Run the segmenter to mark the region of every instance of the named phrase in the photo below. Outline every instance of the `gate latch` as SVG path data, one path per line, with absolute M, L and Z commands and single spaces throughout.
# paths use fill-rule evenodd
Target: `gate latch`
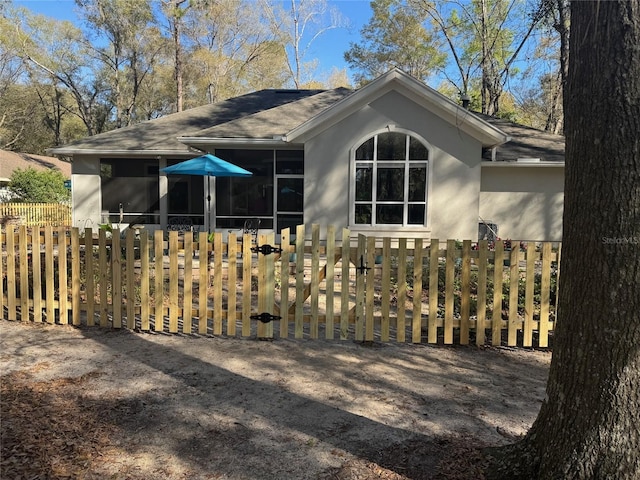
M 263 312 L 263 313 L 255 315 L 251 315 L 249 319 L 256 320 L 257 320 L 263 323 L 268 323 L 274 320 L 279 320 L 283 317 L 279 316 L 270 314 L 266 312 Z
M 256 246 L 251 248 L 251 251 L 255 253 L 262 253 L 263 255 L 267 255 L 273 253 L 281 253 L 282 249 L 278 247 L 275 247 L 269 244 L 264 244 L 266 245 Z
M 356 269 L 360 274 L 364 274 L 367 271 L 371 269 L 371 267 L 367 267 L 365 263 L 364 262 L 363 256 L 361 256 L 360 261 L 360 266 L 357 266 Z

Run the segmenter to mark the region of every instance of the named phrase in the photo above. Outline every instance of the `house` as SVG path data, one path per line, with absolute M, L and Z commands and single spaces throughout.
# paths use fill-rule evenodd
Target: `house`
M 14 152 L 5 150 L 0 150 L 0 203 L 11 199 L 7 188 L 14 170 L 19 169 L 25 170 L 31 168 L 38 170 L 56 169 L 62 172 L 65 178 L 71 178 L 71 164 L 54 157 Z
M 173 216 L 190 217 L 195 225 L 204 225 L 208 190 L 212 193 L 209 225 L 222 232 L 241 227 L 247 218 L 260 217 L 261 228 L 278 230 L 301 223 L 346 226 L 354 232 L 399 237 L 478 239 L 480 224 L 495 224 L 501 237 L 526 240 L 560 240 L 562 227 L 564 156 L 564 138 L 469 111 L 404 72 L 395 68 L 358 90 L 263 90 L 94 136 L 51 150 L 54 155 L 70 157 L 73 165 L 72 188 L 75 225 L 82 227 L 103 224 L 143 224 L 152 229 L 165 227 Z M 166 175 L 160 169 L 208 151 L 254 173 L 250 178 L 214 178 Z

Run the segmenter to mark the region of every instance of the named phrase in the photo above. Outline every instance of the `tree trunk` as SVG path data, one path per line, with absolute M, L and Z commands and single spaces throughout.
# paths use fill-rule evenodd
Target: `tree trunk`
M 525 438 L 519 443 L 489 452 L 494 462 L 488 473 L 489 478 L 512 479 L 640 479 L 640 292 L 640 72 L 640 2 L 623 0 L 572 2 L 569 72 L 565 101 L 566 167 L 562 273 L 559 297 L 559 316 L 555 331 L 554 347 L 546 398 L 536 421 Z

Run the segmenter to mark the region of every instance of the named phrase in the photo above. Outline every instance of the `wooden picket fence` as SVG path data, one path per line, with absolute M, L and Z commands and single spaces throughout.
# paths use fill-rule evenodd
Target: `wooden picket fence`
M 17 225 L 24 225 L 30 227 L 43 227 L 47 225 L 56 226 L 70 226 L 72 221 L 71 216 L 71 206 L 57 203 L 0 203 L 0 219 L 3 224 L 11 223 Z
M 345 228 L 337 236 L 335 227 L 328 226 L 322 242 L 319 225 L 297 227 L 294 234 L 287 228 L 276 238 L 274 233 L 259 235 L 257 246 L 249 234 L 240 239 L 231 233 L 225 244 L 219 234 L 210 239 L 205 232 L 183 235 L 178 232 L 98 231 L 48 227 L 31 229 L 9 225 L 0 232 L 2 248 L 0 305 L 4 319 L 159 331 L 172 333 L 270 338 L 321 338 L 363 341 L 526 346 L 547 347 L 554 324 L 559 273 L 560 246 L 549 243 L 510 244 L 446 240 L 400 239 L 354 236 Z

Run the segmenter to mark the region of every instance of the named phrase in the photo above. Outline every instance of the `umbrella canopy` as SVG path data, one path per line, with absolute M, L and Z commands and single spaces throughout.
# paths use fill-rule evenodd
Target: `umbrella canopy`
M 242 177 L 253 176 L 252 172 L 217 157 L 211 154 L 206 154 L 201 156 L 181 162 L 177 164 L 161 169 L 164 173 L 179 175 L 190 175 L 216 177 Z M 205 217 L 205 229 L 209 231 L 210 193 L 209 181 L 207 184 L 208 189 L 207 200 L 207 211 Z
M 162 169 L 165 173 L 174 174 L 209 176 L 220 177 L 251 176 L 252 173 L 238 166 L 217 157 L 211 154 L 207 154 L 202 156 L 187 160 L 171 166 Z

